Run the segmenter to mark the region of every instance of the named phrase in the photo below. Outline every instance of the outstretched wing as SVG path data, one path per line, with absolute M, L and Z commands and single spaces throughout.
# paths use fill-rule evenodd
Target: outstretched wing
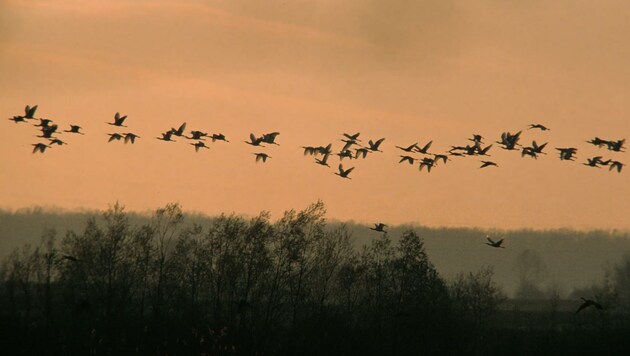
M 376 151 L 382 143 L 385 139 L 386 138 L 382 138 L 378 140 L 374 143 L 373 149 L 374 148 Z

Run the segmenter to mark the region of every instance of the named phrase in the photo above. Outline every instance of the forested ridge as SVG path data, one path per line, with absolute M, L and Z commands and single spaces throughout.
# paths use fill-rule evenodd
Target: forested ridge
M 542 290 L 539 281 L 545 268 L 536 252 L 519 252 L 516 262 L 521 264 L 518 294 L 534 306 L 509 299 L 495 279 L 492 264 L 447 278 L 439 274 L 426 251 L 422 230 L 404 229 L 371 235 L 370 240 L 357 245 L 352 229 L 345 224 L 327 222 L 323 202 L 318 202 L 300 211 L 291 210 L 272 223 L 268 212 L 247 218 L 233 214 L 207 219 L 188 219 L 177 203 L 156 210 L 149 218 L 137 220 L 116 203 L 99 218 L 90 216 L 80 229 L 69 229 L 64 235 L 51 228 L 42 234 L 40 243 L 22 245 L 5 257 L 0 272 L 0 339 L 11 354 L 234 354 L 343 354 L 347 355 L 392 354 L 503 354 L 555 353 L 561 351 L 584 353 L 628 351 L 630 280 L 630 258 L 610 268 L 601 283 L 576 291 L 601 302 L 604 310 L 589 309 L 574 314 L 581 301 L 565 300 L 552 290 Z

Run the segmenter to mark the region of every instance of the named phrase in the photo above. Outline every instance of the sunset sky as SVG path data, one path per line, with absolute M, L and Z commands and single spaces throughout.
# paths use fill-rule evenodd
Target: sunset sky
M 533 0 L 529 1 L 407 1 L 401 0 L 235 1 L 132 0 L 110 1 L 46 0 L 39 1 L 3 0 L 0 9 L 0 208 L 17 209 L 36 205 L 72 209 L 104 209 L 118 200 L 130 210 L 143 211 L 179 201 L 185 210 L 214 214 L 225 212 L 252 215 L 268 209 L 275 220 L 286 209 L 300 209 L 321 198 L 327 206 L 329 218 L 354 221 L 494 228 L 579 228 L 630 229 L 630 170 L 619 173 L 582 166 L 586 158 L 598 155 L 629 163 L 628 154 L 600 149 L 584 142 L 595 136 L 610 139 L 630 138 L 630 1 Z M 415 165 L 399 164 L 400 146 L 433 141 L 432 151 L 445 152 L 452 145 L 464 145 L 473 133 L 482 134 L 488 144 L 498 140 L 503 131 L 523 131 L 521 143 L 548 142 L 547 155 L 536 160 L 492 146 L 490 159 L 500 166 L 479 170 L 479 157 L 457 157 L 427 174 Z M 386 137 L 381 150 L 364 160 L 343 161 L 345 167 L 356 167 L 347 181 L 333 174 L 339 159 L 330 157 L 331 169 L 314 164 L 300 147 L 331 144 L 339 151 L 343 132 L 360 132 L 363 140 Z M 6 118 L 21 114 L 25 105 L 40 105 L 36 116 L 50 118 L 65 130 L 70 123 L 82 125 L 85 136 L 60 135 L 69 145 L 33 155 L 31 144 L 41 142 L 34 124 L 15 124 Z M 196 153 L 189 142 L 166 143 L 155 139 L 160 133 L 186 122 L 189 129 L 225 134 L 231 143 L 210 143 L 210 149 Z M 107 134 L 118 131 L 110 123 L 116 111 L 128 116 L 125 131 L 140 135 L 135 145 L 107 142 Z M 278 146 L 257 149 L 243 143 L 252 131 L 257 135 L 278 130 Z M 559 161 L 554 147 L 578 147 L 577 162 Z M 267 152 L 272 158 L 265 164 L 255 163 L 253 152 Z M 552 131 L 525 130 L 530 123 L 543 123 Z

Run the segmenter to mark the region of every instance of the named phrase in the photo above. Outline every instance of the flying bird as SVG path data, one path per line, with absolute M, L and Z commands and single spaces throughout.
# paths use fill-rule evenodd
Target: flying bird
M 419 170 L 422 171 L 423 167 L 427 167 L 427 170 L 429 174 L 431 170 L 431 168 L 435 166 L 435 160 L 430 158 L 423 158 L 419 166 Z
M 262 160 L 264 164 L 268 158 L 270 158 L 272 157 L 265 153 L 254 153 L 254 154 L 256 157 L 256 162 L 260 162 L 258 161 Z
M 224 141 L 229 143 L 229 142 L 226 138 L 226 136 L 220 133 L 218 134 L 212 134 L 212 138 L 211 136 L 213 142 L 218 141 L 216 140 Z
M 202 148 L 209 149 L 209 147 L 205 145 L 206 144 L 202 141 L 197 141 L 199 142 L 189 144 L 192 145 L 195 147 L 195 152 L 197 152 Z
M 611 162 L 610 163 L 609 170 L 611 171 L 616 168 L 620 174 L 623 167 L 624 165 L 626 165 L 618 161 L 613 161 Z
M 137 135 L 132 133 L 123 133 L 124 135 L 124 143 L 126 144 L 129 142 L 131 142 L 131 144 L 134 144 L 136 138 L 140 138 L 141 137 Z
M 38 144 L 33 144 L 31 145 L 35 147 L 34 148 L 32 152 L 33 153 L 39 152 L 44 153 L 46 149 L 52 147 L 43 143 L 36 143 Z
M 67 145 L 67 143 L 57 138 L 51 138 L 53 139 L 49 139 L 50 143 L 50 145 L 56 144 L 60 146 L 63 145 Z
M 344 170 L 342 164 L 340 163 L 338 167 L 339 172 L 335 172 L 334 174 L 339 176 L 343 178 L 351 179 L 351 178 L 347 176 L 353 171 L 355 167 L 354 167 Z
M 432 141 L 429 141 L 424 147 L 420 148 L 416 146 L 416 152 L 424 154 L 431 154 L 428 151 L 428 150 L 431 146 L 432 145 Z
M 364 160 L 366 158 L 368 153 L 373 151 L 367 148 L 359 148 L 355 150 L 355 157 L 353 158 L 358 159 L 360 155 Z
M 419 143 L 415 143 L 407 147 L 395 146 L 395 147 L 400 149 L 406 152 L 410 152 L 408 153 L 414 152 L 414 150 L 418 149 L 417 144 Z
M 587 162 L 583 163 L 583 165 L 587 165 L 585 166 L 600 168 L 599 165 L 604 163 L 601 156 L 595 156 L 597 157 L 587 158 Z
M 590 299 L 587 299 L 583 297 L 580 298 L 584 301 L 583 302 L 580 306 L 575 313 L 576 314 L 577 314 L 584 309 L 585 309 L 592 306 L 599 310 L 603 310 L 603 308 L 601 304 Z
M 250 135 L 250 142 L 246 141 L 243 141 L 246 143 L 253 146 L 256 146 L 265 147 L 261 145 L 261 144 L 263 137 L 256 138 L 254 134 L 252 132 Z
M 505 248 L 502 244 L 504 240 L 505 239 L 501 239 L 495 242 L 491 238 L 487 237 L 488 242 L 486 242 L 486 244 L 492 247 L 499 248 Z
M 183 136 L 184 132 L 186 128 L 186 122 L 184 122 L 178 129 L 172 128 L 171 129 L 172 134 L 179 137 Z
M 550 129 L 541 124 L 530 124 L 528 129 L 540 129 L 541 131 L 545 131 L 550 130 Z
M 499 166 L 495 163 L 491 161 L 481 161 L 482 165 L 478 168 L 483 168 L 487 167 L 492 166 L 498 167 Z
M 372 228 L 369 228 L 374 231 L 386 233 L 387 231 L 384 230 L 385 227 L 387 227 L 387 225 L 382 223 L 377 223 L 379 224 L 373 224 L 376 225 Z
M 354 141 L 362 141 L 357 138 L 361 135 L 360 134 L 358 131 L 357 133 L 352 135 L 345 133 L 343 133 L 343 137 L 344 136 L 348 139 Z
M 162 137 L 157 137 L 158 140 L 174 142 L 177 142 L 173 140 L 172 139 L 173 132 L 169 130 L 163 133 L 161 133 Z
M 379 150 L 379 148 L 380 146 L 385 139 L 386 138 L 382 138 L 374 142 L 371 140 L 368 141 L 369 147 L 367 148 L 371 151 L 376 152 L 383 152 Z
M 279 144 L 275 142 L 276 137 L 281 133 L 278 132 L 271 132 L 273 133 L 263 134 L 262 139 L 261 141 L 265 143 L 279 145 Z
M 400 158 L 399 163 L 406 161 L 411 165 L 413 165 L 416 159 L 416 158 L 410 156 L 402 155 L 401 156 L 400 155 L 401 159 Z
M 575 160 L 573 156 L 577 153 L 577 148 L 557 148 L 555 149 L 559 151 L 560 156 L 560 160 L 571 160 L 571 161 Z
M 325 154 L 322 159 L 317 159 L 316 157 L 315 162 L 318 164 L 325 166 L 330 167 L 327 162 L 328 159 L 330 155 L 330 153 L 326 154 Z
M 34 115 L 37 110 L 38 106 L 38 105 L 31 107 L 28 105 L 26 105 L 25 110 L 25 114 L 23 118 L 28 119 L 35 119 Z
M 116 133 L 112 134 L 107 134 L 111 137 L 108 139 L 108 143 L 113 141 L 115 140 L 119 140 L 123 139 L 123 135 Z
M 81 130 L 81 127 L 77 125 L 70 125 L 70 129 L 69 130 L 65 130 L 62 132 L 75 133 L 83 135 L 85 134 L 79 130 Z
M 114 122 L 112 123 L 107 123 L 110 125 L 122 127 L 127 127 L 123 125 L 124 122 L 127 117 L 127 115 L 122 116 L 121 117 L 119 112 L 116 112 L 115 116 L 114 117 Z
M 16 124 L 20 122 L 26 122 L 26 119 L 22 116 L 14 116 L 11 118 L 9 118 L 9 120 L 14 121 Z
M 193 130 L 189 132 L 191 132 L 191 136 L 186 138 L 193 140 L 203 140 L 204 137 L 208 136 L 208 134 L 201 131 Z

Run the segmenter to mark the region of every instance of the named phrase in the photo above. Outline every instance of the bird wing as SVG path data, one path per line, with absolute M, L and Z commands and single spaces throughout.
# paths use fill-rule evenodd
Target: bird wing
M 422 151 L 425 152 L 429 149 L 432 144 L 432 141 L 428 142 L 423 148 Z
M 347 176 L 349 174 L 353 171 L 355 167 L 352 167 L 350 168 L 345 171 L 345 175 Z
M 339 172 L 340 174 L 344 174 L 344 172 L 342 164 L 340 163 L 338 167 Z
M 491 244 L 495 244 L 495 240 L 494 242 L 491 238 L 487 237 L 487 239 Z
M 379 147 L 385 139 L 386 138 L 382 138 L 378 140 L 374 143 L 374 148 L 375 150 L 379 148 Z
M 186 122 L 184 122 L 179 128 L 178 130 L 177 130 L 179 134 L 182 134 L 184 131 L 186 127 Z
M 36 105 L 32 107 L 27 111 L 27 116 L 29 117 L 33 117 L 38 107 L 38 105 Z
M 254 134 L 252 133 L 250 133 L 250 139 L 251 143 L 255 143 L 256 139 L 257 140 Z

